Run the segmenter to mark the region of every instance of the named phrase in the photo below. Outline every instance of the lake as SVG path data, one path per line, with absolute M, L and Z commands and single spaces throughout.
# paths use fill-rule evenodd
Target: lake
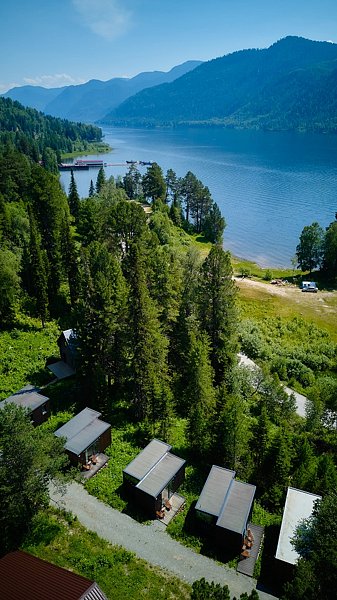
M 107 163 L 120 163 L 129 160 L 156 161 L 165 172 L 171 167 L 180 177 L 190 170 L 210 189 L 213 198 L 219 206 L 226 220 L 224 247 L 237 256 L 253 260 L 262 266 L 290 266 L 303 227 L 317 220 L 324 228 L 332 221 L 337 210 L 337 136 L 307 133 L 238 131 L 212 128 L 151 129 L 104 128 L 105 141 L 114 149 L 111 153 L 98 156 Z M 91 178 L 96 183 L 97 169 L 74 173 L 79 193 L 82 197 L 87 197 Z M 126 174 L 126 167 L 106 166 L 105 171 L 107 177 Z M 60 177 L 65 190 L 69 190 L 70 172 L 63 172 Z M 141 167 L 140 172 L 145 173 L 147 167 Z

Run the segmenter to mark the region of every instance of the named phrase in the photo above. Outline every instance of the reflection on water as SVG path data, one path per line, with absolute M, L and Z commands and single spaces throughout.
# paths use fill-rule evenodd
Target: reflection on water
M 157 161 L 165 172 L 171 167 L 180 177 L 190 170 L 209 187 L 213 198 L 218 204 L 227 222 L 224 245 L 236 255 L 254 260 L 263 266 L 290 266 L 291 259 L 294 255 L 299 236 L 304 226 L 316 221 L 325 227 L 333 220 L 337 207 L 337 136 L 328 135 L 224 130 L 215 128 L 193 129 L 133 129 L 105 128 L 105 140 L 114 148 L 111 153 L 98 156 L 107 163 L 123 163 L 128 160 Z M 91 178 L 95 184 L 98 170 L 91 169 L 87 171 L 74 173 L 81 197 L 87 197 Z M 124 175 L 126 167 L 106 166 L 106 177 Z M 65 172 L 60 175 L 65 191 L 69 189 L 70 173 Z M 147 167 L 139 167 L 143 174 Z

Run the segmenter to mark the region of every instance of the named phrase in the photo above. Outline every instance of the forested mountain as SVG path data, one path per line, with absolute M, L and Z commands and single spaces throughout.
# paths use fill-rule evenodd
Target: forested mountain
M 45 115 L 34 109 L 24 108 L 19 102 L 0 97 L 0 144 L 6 147 L 12 146 L 35 162 L 42 160 L 48 169 L 57 173 L 57 164 L 60 160 L 61 153 L 70 152 L 74 150 L 87 149 L 89 142 L 99 142 L 102 137 L 101 129 L 95 126 L 72 122 Z
M 337 131 L 337 44 L 313 41 L 298 37 L 289 36 L 277 42 L 267 49 L 239 51 L 205 63 L 172 83 L 145 90 L 128 99 L 105 118 L 104 123 L 126 125 L 175 125 L 179 124 L 261 128 L 274 130 L 291 129 L 329 131 Z
M 39 87 L 25 86 L 9 90 L 4 96 L 15 100 L 19 100 L 22 104 L 36 108 L 47 114 L 76 121 L 93 122 L 102 117 L 129 97 L 144 89 L 167 82 L 171 82 L 200 65 L 202 61 L 188 61 L 173 68 L 168 72 L 157 71 L 141 73 L 131 78 L 114 78 L 108 81 L 92 80 L 84 84 L 62 88 L 47 89 Z
M 49 103 L 65 89 L 64 87 L 56 88 L 46 88 L 39 86 L 27 85 L 25 86 L 17 87 L 13 88 L 3 95 L 4 98 L 9 98 L 22 104 L 22 105 L 30 107 L 43 112 L 47 104 Z

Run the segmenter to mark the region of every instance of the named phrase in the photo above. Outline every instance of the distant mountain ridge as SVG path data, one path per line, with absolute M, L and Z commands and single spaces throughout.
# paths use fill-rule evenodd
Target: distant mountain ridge
M 141 73 L 131 78 L 114 78 L 108 81 L 92 80 L 84 84 L 48 89 L 42 87 L 26 86 L 11 89 L 4 96 L 18 101 L 22 104 L 34 108 L 52 116 L 64 118 L 74 121 L 93 122 L 103 117 L 126 99 L 145 88 L 173 81 L 201 64 L 201 61 L 189 61 L 174 67 L 168 72 L 157 71 Z
M 99 122 L 127 126 L 196 125 L 218 125 L 234 127 L 280 130 L 298 130 L 337 131 L 337 44 L 313 41 L 298 37 L 289 36 L 262 50 L 252 49 L 235 52 L 202 64 L 173 82 L 142 90 L 126 100 Z

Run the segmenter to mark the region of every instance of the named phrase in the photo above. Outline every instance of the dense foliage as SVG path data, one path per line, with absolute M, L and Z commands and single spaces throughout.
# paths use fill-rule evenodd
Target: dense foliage
M 287 586 L 283 600 L 314 600 L 318 598 L 322 600 L 332 600 L 336 594 L 337 551 L 335 543 L 335 526 L 337 515 L 337 499 L 336 490 L 335 489 L 315 505 L 311 518 L 301 523 L 297 529 L 293 544 L 300 557 L 294 580 L 291 584 Z
M 314 269 L 321 270 L 326 280 L 333 282 L 337 279 L 337 212 L 335 218 L 325 230 L 316 222 L 304 227 L 300 236 L 299 243 L 296 249 L 296 255 L 299 267 L 303 270 L 308 270 L 310 275 Z
M 1 531 L 0 554 L 6 553 L 19 545 L 28 529 L 33 518 L 41 508 L 47 506 L 49 500 L 48 485 L 66 463 L 67 459 L 63 451 L 63 442 L 51 433 L 42 429 L 34 428 L 25 410 L 13 404 L 9 404 L 0 410 L 0 521 Z
M 8 98 L 0 97 L 0 145 L 13 146 L 23 154 L 36 162 L 42 159 L 47 168 L 53 166 L 53 160 L 55 156 L 60 159 L 61 153 L 71 152 L 76 149 L 85 148 L 85 143 L 102 140 L 102 132 L 98 127 L 81 123 L 74 123 L 66 120 L 44 115 L 33 108 L 25 108 L 19 103 Z

